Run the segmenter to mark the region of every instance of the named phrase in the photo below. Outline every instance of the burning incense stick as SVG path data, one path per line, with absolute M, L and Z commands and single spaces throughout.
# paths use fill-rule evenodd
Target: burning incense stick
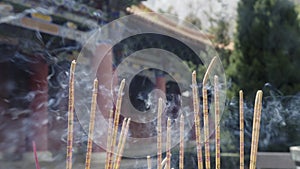
M 254 110 L 253 126 L 252 137 L 251 151 L 250 158 L 250 169 L 255 169 L 256 167 L 256 162 L 258 146 L 259 137 L 260 127 L 261 116 L 262 102 L 262 92 L 263 91 L 259 90 L 256 95 Z
M 209 137 L 209 127 L 208 110 L 208 106 L 207 93 L 207 89 L 206 91 L 204 84 L 203 87 L 203 106 L 204 122 L 204 136 L 205 152 L 205 163 L 206 169 L 210 169 L 210 154 Z
M 72 169 L 72 157 L 73 139 L 73 132 L 74 108 L 74 77 L 76 62 L 74 59 L 71 64 L 70 72 L 69 89 L 69 98 L 68 115 L 68 131 L 67 146 L 67 150 L 66 165 L 66 169 Z
M 114 169 L 119 169 L 121 160 L 123 153 L 127 137 L 128 134 L 130 121 L 131 119 L 129 118 L 126 123 L 126 125 L 123 137 L 121 138 L 122 142 L 119 152 L 121 153 L 118 155 L 117 154 L 116 165 Z
M 111 110 L 109 115 L 108 130 L 107 138 L 106 155 L 105 169 L 109 169 L 110 168 L 109 164 L 109 160 L 110 162 L 111 160 L 112 155 L 111 154 L 112 152 L 110 151 L 112 135 L 113 127 L 113 111 Z
M 125 131 L 126 123 L 127 119 L 126 117 L 123 121 L 121 131 L 119 138 L 119 142 L 118 143 L 116 156 L 113 168 L 115 168 L 117 164 L 116 161 L 117 163 L 118 156 L 120 156 L 120 152 L 123 139 Z
M 193 71 L 192 76 L 192 81 L 193 99 L 194 114 L 195 128 L 195 132 L 197 148 L 197 155 L 198 169 L 203 169 L 202 151 L 201 138 L 200 123 L 199 110 L 199 106 L 198 91 L 196 77 L 196 71 Z
M 35 163 L 36 169 L 40 169 L 40 167 L 37 155 L 36 145 L 34 141 L 32 141 L 33 150 L 34 154 Z
M 165 168 L 170 169 L 171 165 L 171 120 L 168 116 L 167 125 L 167 133 L 166 146 L 166 150 L 167 162 L 166 166 L 168 166 Z
M 148 169 L 151 169 L 152 167 L 151 157 L 149 156 L 147 156 L 147 161 Z
M 218 76 L 215 76 L 214 79 L 214 90 L 215 114 L 215 153 L 216 159 L 215 163 L 216 169 L 220 169 L 221 166 L 220 165 L 221 161 L 220 156 L 220 114 L 219 97 L 219 87 L 218 89 L 219 84 L 218 80 Z
M 243 103 L 244 105 L 243 96 L 243 92 L 244 91 L 240 90 L 239 95 L 240 101 L 239 99 L 239 104 L 240 120 L 240 169 L 244 169 L 244 114 Z
M 179 169 L 183 169 L 184 167 L 184 117 L 181 113 L 180 122 L 180 147 L 179 162 Z
M 114 124 L 112 133 L 112 137 L 110 151 L 111 151 L 110 156 L 112 157 L 109 157 L 110 161 L 109 162 L 109 169 L 113 166 L 112 163 L 113 158 L 112 158 L 114 150 L 115 145 L 116 143 L 116 139 L 118 130 L 119 120 L 120 113 L 122 102 L 122 94 L 125 84 L 125 80 L 124 78 L 121 82 L 118 92 L 118 95 L 117 100 L 115 113 L 114 120 Z
M 94 81 L 93 91 L 91 107 L 91 112 L 90 116 L 89 129 L 88 138 L 87 149 L 86 158 L 85 169 L 90 169 L 91 158 L 92 148 L 93 140 L 94 128 L 95 118 L 97 102 L 98 86 L 98 81 L 96 78 Z
M 216 56 L 214 57 L 213 58 L 210 63 L 207 69 L 203 79 L 203 88 L 204 86 L 207 82 L 209 75 L 209 74 L 211 71 L 212 67 L 215 62 L 217 58 Z
M 158 102 L 158 106 L 157 123 L 157 169 L 162 169 L 162 140 L 162 129 L 161 122 L 163 107 L 162 102 L 162 98 L 159 98 Z

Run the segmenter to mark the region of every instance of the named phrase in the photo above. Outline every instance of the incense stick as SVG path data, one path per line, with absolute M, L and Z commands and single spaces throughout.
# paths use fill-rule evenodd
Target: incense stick
M 262 106 L 262 92 L 263 91 L 259 90 L 256 95 L 254 110 L 253 126 L 252 137 L 251 149 L 250 160 L 250 169 L 255 169 L 256 167 L 257 152 L 258 148 L 259 135 L 260 129 L 261 112 Z
M 203 95 L 203 106 L 204 122 L 204 136 L 205 152 L 205 163 L 206 169 L 210 169 L 210 154 L 209 137 L 209 127 L 208 110 L 208 106 L 207 93 L 207 89 L 206 91 L 204 84 L 203 87 L 202 91 Z
M 214 64 L 217 58 L 216 56 L 214 57 L 213 58 L 210 63 L 207 69 L 203 79 L 203 88 L 204 86 L 207 82 L 209 74 L 211 71 L 212 67 Z
M 215 157 L 216 155 L 215 163 L 216 169 L 220 169 L 221 168 L 220 149 L 220 114 L 219 97 L 219 88 L 218 76 L 215 76 L 214 79 L 214 90 L 215 114 Z
M 244 91 L 240 90 L 239 95 L 239 104 L 240 120 L 240 169 L 244 169 L 244 114 L 243 103 L 244 105 L 243 96 L 243 92 Z
M 85 169 L 90 169 L 91 158 L 92 148 L 93 140 L 94 128 L 95 118 L 97 102 L 98 86 L 98 80 L 96 79 L 95 78 L 94 82 L 92 98 L 91 109 L 90 119 L 89 126 L 88 141 L 87 146 L 86 161 L 85 165 Z
M 171 165 L 171 120 L 168 116 L 167 125 L 167 133 L 166 146 L 166 150 L 167 162 L 166 167 L 167 165 L 167 169 L 170 169 Z
M 113 157 L 114 148 L 116 143 L 116 139 L 118 130 L 119 120 L 120 113 L 122 101 L 122 94 L 125 84 L 125 80 L 124 78 L 121 82 L 118 92 L 118 95 L 117 100 L 115 113 L 114 120 L 114 124 L 112 133 L 112 137 L 110 151 L 111 151 L 110 156 L 112 157 L 109 157 L 110 161 L 109 162 L 109 167 L 108 167 L 109 169 L 113 166 L 112 162 L 113 158 L 112 155 Z
M 195 132 L 197 148 L 197 155 L 198 169 L 203 169 L 202 149 L 201 140 L 200 122 L 199 111 L 199 106 L 198 91 L 196 77 L 196 71 L 193 71 L 192 76 L 192 82 L 193 100 L 194 115 L 195 127 Z
M 127 120 L 125 129 L 123 137 L 121 138 L 122 142 L 120 149 L 119 153 L 120 151 L 120 153 L 121 154 L 117 155 L 117 157 L 115 169 L 119 169 L 121 160 L 123 153 L 127 137 L 129 129 L 130 120 L 132 119 L 128 118 Z
M 116 158 L 115 159 L 113 168 L 115 168 L 117 164 L 116 161 L 117 163 L 118 156 L 120 156 L 120 152 L 123 139 L 124 136 L 127 118 L 126 117 L 123 121 L 121 129 L 121 134 L 120 132 L 119 140 L 117 148 Z
M 66 169 L 72 169 L 72 158 L 73 140 L 73 132 L 74 108 L 74 78 L 76 62 L 74 59 L 71 64 L 70 72 L 69 89 L 69 98 L 68 115 L 68 131 L 67 146 L 67 150 L 66 165 Z
M 152 165 L 151 158 L 150 156 L 147 156 L 147 161 L 148 169 L 152 169 Z
M 162 102 L 162 98 L 159 98 L 158 102 L 158 106 L 157 123 L 157 169 L 162 169 L 162 163 L 161 165 L 162 161 L 162 131 L 161 120 L 163 108 Z
M 184 117 L 181 113 L 180 122 L 180 150 L 179 154 L 180 152 L 179 157 L 179 169 L 183 169 L 184 167 Z
M 106 156 L 105 169 L 109 169 L 110 168 L 109 163 L 110 160 L 111 162 L 111 155 L 112 157 L 111 153 L 112 153 L 110 150 L 112 137 L 111 134 L 112 136 L 113 126 L 113 112 L 114 111 L 110 110 L 109 118 L 108 127 L 107 141 L 106 148 L 107 152 L 106 150 Z
M 37 155 L 36 145 L 34 141 L 32 141 L 33 150 L 34 154 L 35 163 L 36 169 L 40 169 L 40 167 Z

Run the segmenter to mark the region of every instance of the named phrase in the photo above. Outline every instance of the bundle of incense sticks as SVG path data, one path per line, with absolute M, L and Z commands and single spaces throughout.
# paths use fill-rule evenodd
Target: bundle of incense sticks
M 244 105 L 243 96 L 243 92 L 244 91 L 240 90 L 239 95 L 239 104 L 240 120 L 240 169 L 244 169 L 244 114 L 243 103 Z
M 221 168 L 220 165 L 221 160 L 220 159 L 220 114 L 219 97 L 219 92 L 218 85 L 219 87 L 218 80 L 218 76 L 215 76 L 214 79 L 214 94 L 215 112 L 215 159 L 215 167 L 216 169 L 220 169 Z
M 122 94 L 125 84 L 125 80 L 122 80 L 118 93 L 116 108 L 114 115 L 113 116 L 113 111 L 110 112 L 108 126 L 107 151 L 107 155 L 105 163 L 105 169 L 119 169 L 121 159 L 124 149 L 128 132 L 129 130 L 130 118 L 125 118 L 123 122 L 117 148 L 116 158 L 113 155 L 117 138 L 117 133 L 119 126 L 119 119 L 122 101 Z M 166 158 L 162 161 L 162 131 L 161 120 L 163 109 L 161 97 L 158 103 L 157 126 L 157 168 L 162 169 L 163 165 L 167 169 L 171 169 L 171 121 L 168 117 L 167 125 L 166 154 Z M 69 93 L 68 122 L 68 135 L 67 148 L 66 169 L 72 169 L 72 155 L 73 137 L 74 103 L 74 75 L 76 62 L 72 61 L 70 70 Z M 255 169 L 256 163 L 260 127 L 262 104 L 262 91 L 259 90 L 256 95 L 254 110 L 253 125 L 250 161 L 249 169 Z M 196 78 L 196 72 L 194 71 L 192 75 L 193 104 L 194 108 L 195 128 L 197 147 L 197 151 L 198 169 L 203 169 L 200 125 L 198 92 Z M 216 59 L 214 56 L 203 79 L 203 104 L 204 126 L 204 133 L 206 169 L 210 169 L 209 135 L 208 114 L 208 104 L 207 91 L 205 87 L 208 77 L 208 73 Z M 220 169 L 220 115 L 219 100 L 218 77 L 214 76 L 214 82 L 215 120 L 215 127 L 216 133 L 215 137 L 216 141 L 216 168 Z M 90 169 L 92 145 L 96 106 L 98 81 L 95 80 L 92 100 L 88 140 L 85 169 Z M 239 108 L 240 116 L 240 169 L 244 169 L 244 123 L 243 100 L 243 92 L 240 90 L 240 103 Z M 184 169 L 184 116 L 181 114 L 180 121 L 180 142 L 179 165 L 179 169 Z M 37 169 L 41 168 L 39 166 L 35 143 L 33 141 L 33 148 L 36 167 Z M 147 156 L 148 169 L 151 169 L 151 160 L 150 156 Z
M 263 94 L 261 90 L 259 90 L 256 95 L 255 101 L 254 112 L 253 122 L 252 137 L 251 149 L 250 160 L 250 164 L 249 169 L 255 169 L 256 167 L 256 161 L 257 157 L 258 145 L 260 129 L 261 114 L 262 106 L 262 94 Z
M 199 104 L 198 91 L 196 77 L 196 71 L 193 71 L 192 76 L 192 82 L 193 100 L 194 114 L 195 128 L 195 132 L 197 148 L 197 155 L 198 169 L 203 169 L 202 151 L 201 136 L 200 124 L 199 109 Z
M 161 123 L 163 108 L 162 98 L 159 98 L 158 102 L 158 106 L 157 123 L 157 169 L 162 169 L 162 128 Z
M 74 123 L 73 125 L 74 115 L 74 79 L 76 62 L 74 59 L 71 64 L 70 72 L 69 89 L 69 98 L 68 115 L 68 131 L 67 146 L 67 150 L 66 165 L 66 169 L 72 169 L 72 158 L 73 140 L 73 129 Z
M 92 98 L 91 109 L 90 118 L 89 127 L 88 138 L 87 149 L 86 158 L 85 169 L 90 169 L 91 158 L 92 148 L 93 140 L 94 128 L 95 118 L 97 102 L 98 86 L 98 80 L 96 79 L 94 80 L 93 91 Z

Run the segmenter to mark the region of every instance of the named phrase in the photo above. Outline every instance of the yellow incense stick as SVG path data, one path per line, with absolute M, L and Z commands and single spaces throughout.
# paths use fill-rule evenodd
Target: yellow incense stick
M 216 159 L 215 163 L 216 169 L 220 169 L 221 168 L 220 164 L 221 166 L 220 148 L 220 114 L 219 97 L 219 87 L 218 89 L 219 84 L 218 80 L 218 76 L 215 76 L 214 79 L 214 93 L 215 111 L 215 155 Z
M 205 163 L 206 169 L 210 169 L 210 153 L 209 136 L 209 125 L 208 110 L 208 106 L 207 93 L 207 89 L 206 91 L 204 84 L 203 87 L 203 106 L 204 122 L 204 136 L 205 152 Z
M 121 138 L 122 142 L 120 149 L 120 154 L 116 156 L 118 157 L 116 161 L 116 165 L 114 169 L 118 169 L 120 168 L 120 164 L 124 149 L 127 137 L 128 134 L 130 121 L 131 119 L 129 118 L 126 123 L 126 125 L 123 137 Z
M 161 122 L 163 107 L 162 102 L 162 98 L 159 98 L 158 102 L 158 106 L 157 123 L 157 169 L 162 169 L 162 164 L 161 166 L 162 160 L 162 128 L 161 123 L 163 122 Z
M 240 120 L 240 169 L 244 169 L 244 114 L 243 103 L 244 105 L 243 96 L 243 92 L 244 91 L 240 90 L 239 95 L 239 104 Z
M 114 111 L 110 110 L 109 119 L 108 126 L 107 141 L 106 150 L 106 154 L 105 169 L 109 169 L 110 165 L 109 167 L 109 163 L 111 156 L 110 154 L 112 153 L 110 150 L 112 137 L 111 134 L 112 136 L 113 126 L 113 112 Z
M 209 77 L 209 75 L 210 71 L 211 73 L 212 67 L 214 64 L 217 58 L 216 56 L 214 57 L 213 58 L 210 63 L 207 69 L 203 79 L 203 88 L 207 82 L 207 81 Z
M 197 155 L 198 169 L 203 169 L 202 149 L 201 138 L 200 123 L 199 110 L 199 106 L 198 91 L 196 77 L 196 71 L 193 71 L 192 76 L 192 82 L 193 100 L 194 114 L 195 128 L 195 132 L 197 148 Z
M 263 91 L 259 90 L 256 95 L 254 110 L 253 126 L 252 137 L 251 151 L 250 158 L 250 169 L 255 169 L 256 167 L 257 152 L 258 148 L 259 135 L 260 129 L 261 114 L 262 104 L 262 92 Z
M 184 167 L 184 117 L 181 113 L 180 122 L 180 147 L 179 162 L 179 169 L 183 169 Z
M 167 125 L 167 132 L 166 147 L 166 151 L 167 155 L 166 153 L 167 158 L 167 162 L 166 166 L 167 164 L 167 169 L 170 169 L 171 165 L 171 120 L 168 116 Z
M 74 76 L 75 72 L 76 62 L 74 59 L 71 64 L 70 72 L 69 89 L 69 94 L 68 119 L 68 131 L 67 146 L 67 150 L 66 165 L 66 169 L 72 169 L 72 157 L 73 139 L 73 133 L 74 109 Z
M 93 140 L 94 128 L 95 118 L 97 102 L 98 86 L 98 80 L 96 79 L 95 78 L 94 82 L 92 98 L 91 109 L 90 119 L 89 126 L 88 141 L 87 146 L 86 161 L 85 165 L 85 169 L 90 169 L 91 158 L 92 148 Z
M 123 139 L 125 133 L 125 129 L 126 125 L 127 121 L 126 123 L 127 118 L 126 117 L 123 121 L 121 129 L 121 134 L 120 132 L 119 140 L 117 148 L 116 158 L 115 159 L 114 165 L 113 169 L 114 168 L 116 167 L 117 163 L 116 163 L 119 156 L 120 156 L 120 152 Z
M 148 169 L 152 169 L 152 165 L 151 158 L 150 156 L 147 156 L 147 161 Z
M 110 159 L 109 164 L 109 169 L 113 166 L 112 162 L 113 158 L 112 155 L 113 157 L 114 148 L 116 143 L 116 139 L 118 130 L 119 120 L 120 113 L 122 102 L 122 95 L 125 84 L 125 80 L 124 78 L 121 82 L 118 92 L 118 95 L 117 100 L 115 113 L 114 120 L 114 125 L 113 129 L 112 136 L 110 151 L 111 151 L 110 156 L 112 156 L 108 159 Z

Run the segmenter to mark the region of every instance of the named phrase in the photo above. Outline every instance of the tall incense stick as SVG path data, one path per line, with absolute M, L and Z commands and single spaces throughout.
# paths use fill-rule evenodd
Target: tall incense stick
M 112 157 L 111 153 L 112 153 L 110 150 L 112 137 L 111 134 L 112 136 L 113 126 L 113 112 L 114 111 L 110 110 L 109 118 L 108 127 L 107 141 L 106 150 L 106 154 L 105 169 L 109 169 L 110 168 L 109 164 L 109 160 L 110 162 L 111 160 L 110 158 Z
M 110 159 L 109 164 L 109 169 L 113 166 L 112 162 L 113 158 L 112 155 L 113 157 L 114 148 L 116 143 L 116 139 L 118 130 L 119 120 L 120 113 L 122 102 L 122 95 L 125 84 L 125 80 L 124 78 L 121 82 L 118 92 L 118 95 L 117 100 L 115 113 L 114 120 L 114 125 L 112 133 L 112 137 L 110 151 L 111 151 L 110 156 L 112 156 L 108 159 Z
M 74 59 L 71 64 L 70 72 L 69 89 L 69 103 L 68 110 L 68 131 L 67 146 L 67 150 L 66 165 L 66 169 L 72 169 L 72 158 L 73 140 L 73 132 L 74 108 L 74 78 L 76 62 Z
M 202 149 L 201 138 L 200 123 L 199 110 L 199 106 L 198 91 L 196 77 L 196 71 L 193 71 L 192 76 L 192 82 L 193 100 L 194 115 L 195 127 L 195 132 L 197 148 L 197 155 L 198 169 L 203 169 Z
M 127 137 L 129 129 L 130 120 L 132 119 L 128 118 L 128 120 L 127 120 L 125 129 L 123 137 L 121 138 L 122 142 L 119 152 L 121 153 L 118 155 L 117 154 L 116 165 L 114 169 L 119 169 L 121 161 L 121 160 L 123 153 Z
M 115 157 L 114 167 L 112 168 L 115 168 L 117 164 L 118 163 L 116 163 L 119 156 L 120 156 L 120 152 L 122 144 L 123 138 L 124 137 L 126 124 L 127 119 L 126 117 L 123 121 L 121 129 L 121 134 L 120 132 L 119 140 L 117 148 L 116 159 Z
M 218 80 L 218 76 L 215 76 L 214 79 L 214 90 L 215 114 L 215 159 L 216 157 L 215 162 L 216 169 L 220 169 L 221 168 L 220 145 L 220 113 L 219 96 L 219 87 L 218 89 L 219 84 Z
M 171 167 L 171 120 L 168 116 L 167 125 L 167 132 L 166 147 L 166 151 L 167 161 L 167 165 L 166 163 L 167 167 L 165 168 L 170 169 Z
M 152 169 L 152 165 L 151 158 L 150 156 L 147 156 L 147 161 L 148 169 Z
M 162 163 L 161 165 L 162 161 L 162 128 L 161 123 L 163 122 L 161 122 L 163 107 L 162 102 L 162 98 L 159 98 L 158 102 L 158 106 L 157 123 L 157 169 L 162 169 Z
M 90 119 L 89 126 L 88 141 L 87 146 L 86 161 L 85 165 L 85 169 L 90 169 L 91 158 L 92 148 L 93 140 L 94 128 L 95 118 L 97 102 L 98 86 L 98 80 L 96 79 L 95 78 L 94 82 L 92 98 L 91 109 Z
M 179 162 L 179 169 L 183 169 L 184 167 L 184 117 L 181 113 L 180 122 L 180 147 Z
M 244 91 L 240 90 L 239 95 L 239 104 L 240 120 L 240 169 L 244 169 L 244 114 L 243 103 L 244 105 L 243 96 L 243 92 Z
M 256 167 L 256 163 L 258 147 L 259 136 L 260 128 L 261 115 L 262 103 L 262 92 L 263 91 L 259 90 L 256 95 L 254 110 L 253 126 L 252 137 L 251 151 L 250 158 L 250 169 L 255 169 Z
M 207 92 L 207 88 L 206 90 L 204 84 L 203 86 L 203 91 L 202 89 L 203 97 L 203 106 L 204 122 L 204 136 L 205 152 L 205 163 L 206 169 L 210 169 L 210 153 L 209 136 L 209 124 L 208 111 L 208 107 Z

